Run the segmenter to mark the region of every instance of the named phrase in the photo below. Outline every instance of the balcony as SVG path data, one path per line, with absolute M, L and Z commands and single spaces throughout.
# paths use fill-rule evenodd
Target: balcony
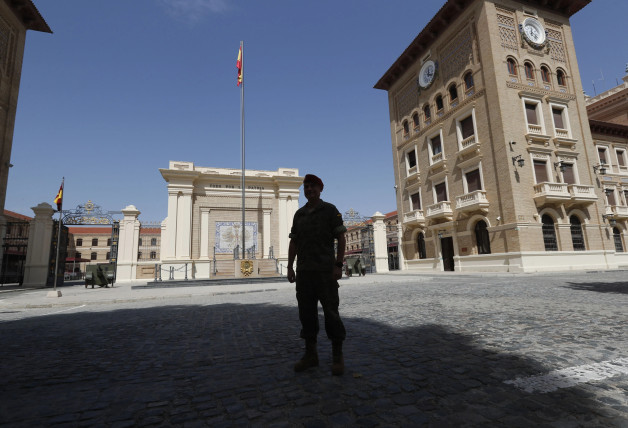
M 485 211 L 489 208 L 489 203 L 486 197 L 486 192 L 482 190 L 471 192 L 463 195 L 456 198 L 456 210 L 464 212 L 475 211 Z
M 563 138 L 567 139 L 569 138 L 569 134 L 568 130 L 564 129 L 556 128 L 555 131 L 556 137 L 559 138 Z
M 571 200 L 571 195 L 569 191 L 567 183 L 558 183 L 544 182 L 535 185 L 534 188 L 535 195 L 534 196 L 535 203 L 539 206 L 548 203 L 562 203 Z
M 427 207 L 427 213 L 426 218 L 431 219 L 443 219 L 452 220 L 453 214 L 451 206 L 451 202 L 447 201 L 442 201 L 435 204 L 431 205 Z
M 610 214 L 614 216 L 615 218 L 620 219 L 627 219 L 628 217 L 628 206 L 624 206 L 614 205 L 608 206 L 607 204 L 606 209 L 606 214 Z
M 403 221 L 404 225 L 415 225 L 424 224 L 425 222 L 425 218 L 422 210 L 414 210 L 403 214 L 405 215 L 404 216 Z
M 588 205 L 594 203 L 598 198 L 594 190 L 593 186 L 580 185 L 572 184 L 568 185 L 568 189 L 571 196 L 571 201 L 574 203 Z
M 471 135 L 460 142 L 458 156 L 462 157 L 467 154 L 475 152 L 479 152 L 479 141 L 477 140 L 475 135 Z
M 542 126 L 533 124 L 528 124 L 528 133 L 530 134 L 543 135 L 543 133 Z

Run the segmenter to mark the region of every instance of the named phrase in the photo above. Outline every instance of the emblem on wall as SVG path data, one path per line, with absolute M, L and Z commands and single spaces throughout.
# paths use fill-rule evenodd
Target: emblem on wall
M 250 260 L 242 260 L 240 264 L 241 264 L 241 273 L 246 276 L 250 276 L 253 272 L 253 262 Z
M 216 222 L 215 241 L 216 253 L 232 253 L 237 245 L 241 245 L 242 241 L 242 222 Z M 254 246 L 257 247 L 258 235 L 258 224 L 255 222 L 246 222 L 244 232 L 246 249 L 248 250 Z

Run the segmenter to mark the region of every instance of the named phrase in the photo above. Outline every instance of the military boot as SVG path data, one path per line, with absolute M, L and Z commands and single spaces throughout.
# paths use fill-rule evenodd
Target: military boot
M 305 353 L 301 359 L 295 364 L 294 368 L 295 372 L 300 372 L 312 367 L 317 367 L 319 364 L 318 356 L 316 347 L 317 341 L 306 340 L 306 344 Z
M 344 362 L 342 350 L 342 340 L 337 342 L 332 342 L 332 375 L 338 376 L 343 375 L 344 371 Z

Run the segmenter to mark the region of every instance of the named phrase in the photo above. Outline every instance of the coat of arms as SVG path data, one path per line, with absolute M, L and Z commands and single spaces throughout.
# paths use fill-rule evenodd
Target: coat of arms
M 250 276 L 253 272 L 253 262 L 250 260 L 242 260 L 241 263 L 241 272 L 246 276 Z

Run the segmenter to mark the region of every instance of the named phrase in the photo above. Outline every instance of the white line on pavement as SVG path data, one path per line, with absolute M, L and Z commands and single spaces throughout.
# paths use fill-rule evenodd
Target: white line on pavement
M 571 387 L 581 383 L 602 380 L 623 374 L 628 374 L 628 358 L 621 358 L 614 360 L 551 371 L 547 374 L 505 381 L 504 383 L 513 385 L 529 393 L 545 393 L 554 391 L 558 389 Z
M 50 315 L 59 313 L 81 308 L 86 306 L 84 303 L 83 305 L 75 307 L 73 307 L 57 311 L 44 314 L 41 314 L 41 316 Z

